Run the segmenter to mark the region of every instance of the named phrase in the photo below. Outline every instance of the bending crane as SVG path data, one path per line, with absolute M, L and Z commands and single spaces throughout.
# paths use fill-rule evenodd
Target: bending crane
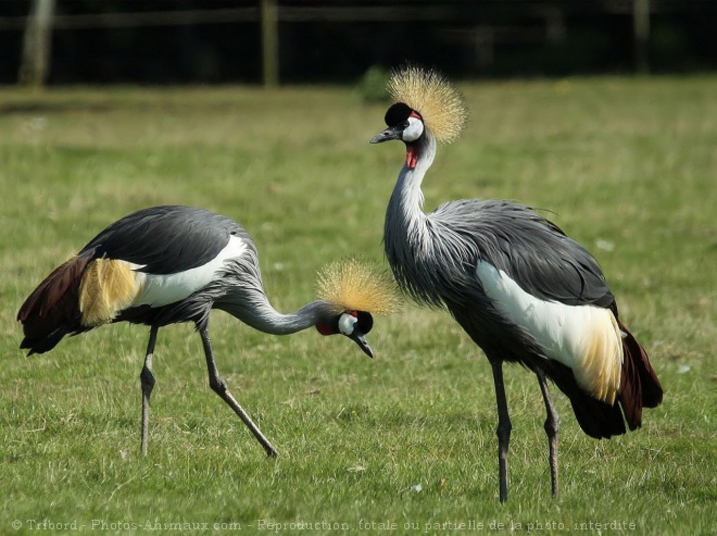
M 142 406 L 141 451 L 146 455 L 150 398 L 155 381 L 152 371 L 153 352 L 159 328 L 173 323 L 194 322 L 202 340 L 211 388 L 232 408 L 251 431 L 270 457 L 279 453 L 231 394 L 217 369 L 208 334 L 210 309 L 222 309 L 257 330 L 276 335 L 290 334 L 314 326 L 323 335 L 342 334 L 353 340 L 369 357 L 374 356 L 364 336 L 373 326 L 372 312 L 382 312 L 391 307 L 394 299 L 390 285 L 378 275 L 367 274 L 364 266 L 354 262 L 344 266 L 337 265 L 322 274 L 320 282 L 323 295 L 329 298 L 311 302 L 292 314 L 279 314 L 270 304 L 264 291 L 256 247 L 244 228 L 227 217 L 201 209 L 179 206 L 158 206 L 138 211 L 115 222 L 90 241 L 78 254 L 56 269 L 34 290 L 21 307 L 17 317 L 25 329 L 21 347 L 31 354 L 48 352 L 67 334 L 77 335 L 107 323 L 124 321 L 150 326 L 150 336 L 141 374 Z

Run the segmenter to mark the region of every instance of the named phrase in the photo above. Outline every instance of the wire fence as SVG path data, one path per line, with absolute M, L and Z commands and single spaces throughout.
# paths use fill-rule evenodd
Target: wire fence
M 648 44 L 651 30 L 651 17 L 679 14 L 717 13 L 717 0 L 449 0 L 444 2 L 413 0 L 358 0 L 354 2 L 335 0 L 319 0 L 305 3 L 289 0 L 263 0 L 219 4 L 202 1 L 166 4 L 168 9 L 160 9 L 162 2 L 145 3 L 133 1 L 110 3 L 96 3 L 77 0 L 58 0 L 48 30 L 62 34 L 83 30 L 162 28 L 242 24 L 254 25 L 261 37 L 258 51 L 265 85 L 278 84 L 280 67 L 280 49 L 294 46 L 287 37 L 291 32 L 282 33 L 280 46 L 279 27 L 307 25 L 313 28 L 322 23 L 353 25 L 365 23 L 393 24 L 397 27 L 406 24 L 429 24 L 450 43 L 458 44 L 472 51 L 476 65 L 484 69 L 494 63 L 496 46 L 564 42 L 568 27 L 575 18 L 597 16 L 619 16 L 632 19 L 634 69 L 646 72 L 649 68 Z M 18 2 L 0 1 L 0 35 L 27 31 L 32 13 L 18 14 Z M 190 6 L 200 5 L 203 9 L 181 9 L 181 5 Z M 86 12 L 92 9 L 105 12 Z
M 599 13 L 628 15 L 634 12 L 635 0 L 574 0 L 570 2 L 558 2 L 547 0 L 495 0 L 482 2 L 457 0 L 452 2 L 435 3 L 419 2 L 378 5 L 336 5 L 312 6 L 282 5 L 277 3 L 275 13 L 278 22 L 360 22 L 457 21 L 464 18 L 460 8 L 473 10 L 508 9 L 525 9 L 529 11 L 559 10 L 571 14 Z M 258 2 L 256 6 L 205 9 L 138 11 L 66 14 L 59 13 L 53 16 L 53 29 L 62 30 L 96 28 L 128 28 L 150 26 L 169 26 L 211 24 L 227 24 L 241 22 L 260 22 L 262 13 Z M 665 13 L 694 12 L 715 8 L 716 0 L 648 0 L 650 13 Z M 0 30 L 21 30 L 26 27 L 28 16 L 4 16 L 0 15 Z M 0 14 L 3 7 L 0 2 Z

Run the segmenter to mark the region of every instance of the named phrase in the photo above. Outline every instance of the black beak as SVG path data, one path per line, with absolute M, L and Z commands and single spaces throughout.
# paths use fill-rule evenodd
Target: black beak
M 375 144 L 391 140 L 400 140 L 402 135 L 403 127 L 400 123 L 383 131 L 371 139 L 369 143 Z
M 352 335 L 348 337 L 353 340 L 370 358 L 374 358 L 373 353 L 365 338 L 365 336 L 356 329 L 355 329 Z

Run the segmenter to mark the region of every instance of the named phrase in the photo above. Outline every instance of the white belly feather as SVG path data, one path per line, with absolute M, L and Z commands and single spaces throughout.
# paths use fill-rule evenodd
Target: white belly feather
M 149 305 L 153 307 L 159 307 L 180 301 L 209 284 L 215 277 L 218 271 L 223 268 L 226 261 L 230 259 L 239 258 L 248 248 L 242 239 L 232 235 L 227 245 L 211 260 L 205 264 L 192 269 L 177 273 L 162 275 L 151 274 L 135 271 L 137 281 L 141 289 L 131 306 Z M 135 270 L 142 267 L 135 265 L 131 267 Z
M 607 309 L 590 305 L 569 306 L 558 302 L 539 299 L 523 290 L 517 283 L 504 272 L 495 268 L 492 264 L 481 261 L 477 267 L 476 274 L 486 294 L 495 304 L 496 308 L 509 320 L 529 333 L 542 348 L 545 356 L 571 368 L 580 386 L 598 399 L 612 404 L 619 388 L 621 366 L 623 358 L 622 341 L 617 323 L 611 311 Z

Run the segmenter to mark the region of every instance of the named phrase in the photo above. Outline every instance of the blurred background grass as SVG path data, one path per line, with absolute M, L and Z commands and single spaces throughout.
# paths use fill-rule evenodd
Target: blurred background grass
M 459 142 L 442 148 L 424 183 L 427 211 L 447 200 L 466 197 L 507 197 L 535 206 L 596 254 L 618 299 L 622 317 L 646 347 L 666 391 L 664 405 L 646 413 L 641 431 L 600 443 L 582 435 L 565 398 L 556 396 L 561 417 L 561 496 L 551 500 L 542 402 L 535 377 L 516 367 L 507 368 L 507 395 L 514 427 L 510 457 L 510 503 L 498 505 L 494 394 L 486 359 L 447 315 L 406 306 L 401 314 L 379 318 L 369 338 L 377 357 L 372 362 L 345 340 L 321 337 L 312 330 L 282 339 L 261 334 L 218 312 L 211 317 L 217 363 L 233 392 L 283 454 L 270 462 L 241 423 L 209 389 L 199 339 L 188 325 L 161 329 L 156 357 L 149 458 L 139 458 L 140 371 L 148 330 L 130 325 L 110 326 L 64 342 L 50 354 L 26 358 L 17 348 L 22 335 L 14 314 L 39 280 L 111 222 L 136 209 L 157 204 L 188 204 L 221 212 L 243 224 L 257 243 L 268 295 L 279 311 L 295 310 L 313 298 L 315 272 L 327 262 L 354 254 L 382 263 L 382 217 L 404 155 L 398 144 L 370 147 L 367 140 L 382 128 L 385 103 L 365 103 L 352 88 L 324 86 L 264 90 L 242 87 L 140 89 L 135 87 L 63 88 L 40 94 L 0 88 L 0 321 L 4 362 L 0 375 L 0 475 L 4 488 L 1 532 L 15 519 L 165 521 L 237 522 L 254 532 L 260 519 L 345 522 L 358 531 L 360 520 L 413 522 L 466 521 L 520 523 L 554 520 L 566 525 L 627 519 L 647 534 L 712 534 L 716 529 L 713 510 L 717 497 L 716 330 L 717 266 L 717 79 L 713 76 L 641 78 L 606 77 L 462 84 L 471 112 L 470 125 Z

